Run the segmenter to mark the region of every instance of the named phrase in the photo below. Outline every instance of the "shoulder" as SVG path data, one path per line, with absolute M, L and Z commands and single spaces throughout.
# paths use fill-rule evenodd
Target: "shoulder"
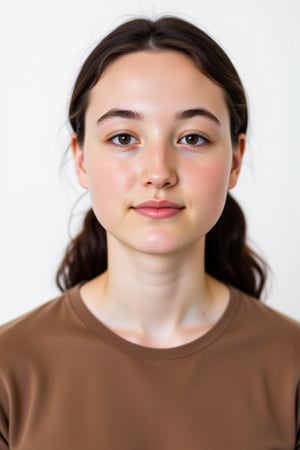
M 242 308 L 244 312 L 251 316 L 255 315 L 256 318 L 264 321 L 271 324 L 300 330 L 300 322 L 268 305 L 268 304 L 232 287 L 235 296 L 238 297 Z
M 240 291 L 234 288 L 232 290 L 232 294 L 235 300 L 238 304 L 238 312 L 236 318 L 237 325 L 243 328 L 245 334 L 249 333 L 251 336 L 270 341 L 277 342 L 281 342 L 285 345 L 296 346 L 298 353 L 300 349 L 300 322 L 277 310 L 263 302 Z
M 72 309 L 68 300 L 72 290 L 64 293 L 44 303 L 40 306 L 5 324 L 0 326 L 0 361 L 3 360 L 3 356 L 7 355 L 12 352 L 18 352 L 18 348 L 24 350 L 28 346 L 33 346 L 38 345 L 40 339 L 48 335 L 53 335 L 66 327 L 66 324 L 70 316 L 70 312 Z

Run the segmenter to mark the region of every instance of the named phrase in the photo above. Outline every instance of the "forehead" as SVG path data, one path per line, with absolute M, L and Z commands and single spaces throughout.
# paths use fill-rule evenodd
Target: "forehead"
M 118 58 L 107 67 L 96 84 L 91 91 L 90 100 L 88 109 L 97 111 L 115 107 L 130 107 L 138 110 L 142 109 L 145 113 L 157 110 L 161 112 L 172 109 L 179 110 L 195 107 L 204 107 L 212 109 L 219 115 L 228 116 L 223 90 L 200 71 L 189 57 L 179 52 L 173 51 L 149 50 L 130 53 Z

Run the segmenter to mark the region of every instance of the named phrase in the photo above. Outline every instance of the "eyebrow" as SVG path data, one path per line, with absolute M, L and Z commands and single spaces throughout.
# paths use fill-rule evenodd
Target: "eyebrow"
M 219 119 L 212 113 L 208 110 L 204 108 L 193 108 L 195 109 L 191 109 L 185 110 L 176 114 L 175 117 L 178 120 L 182 120 L 192 118 L 198 116 L 202 116 L 209 119 L 213 121 L 219 125 L 221 125 L 221 123 Z
M 97 124 L 98 124 L 109 119 L 118 117 L 135 120 L 143 120 L 144 116 L 140 113 L 136 111 L 132 110 L 117 109 L 113 108 L 104 114 L 97 120 Z M 201 116 L 209 119 L 213 121 L 219 125 L 221 124 L 220 120 L 212 113 L 208 110 L 204 108 L 194 108 L 179 112 L 175 114 L 175 120 L 182 120 L 192 118 L 197 116 Z
M 115 109 L 111 109 L 100 117 L 97 121 L 97 125 L 98 124 L 111 118 L 119 117 L 129 119 L 140 120 L 144 119 L 142 114 L 132 110 Z

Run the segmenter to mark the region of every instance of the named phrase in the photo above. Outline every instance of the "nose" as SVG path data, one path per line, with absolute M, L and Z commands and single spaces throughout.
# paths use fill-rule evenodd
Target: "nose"
M 144 159 L 142 165 L 141 182 L 146 187 L 152 187 L 156 189 L 169 189 L 178 183 L 178 177 L 175 165 L 174 151 L 166 146 L 157 145 L 153 148 L 145 149 Z

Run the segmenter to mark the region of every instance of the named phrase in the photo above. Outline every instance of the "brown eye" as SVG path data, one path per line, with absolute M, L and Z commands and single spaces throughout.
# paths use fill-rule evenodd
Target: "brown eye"
M 200 146 L 205 144 L 206 142 L 207 144 L 207 139 L 198 134 L 192 133 L 194 134 L 189 134 L 180 139 L 180 143 L 189 145 L 194 146 Z
M 114 144 L 121 146 L 126 146 L 137 143 L 137 140 L 131 135 L 127 133 L 122 133 L 113 137 L 111 140 Z

